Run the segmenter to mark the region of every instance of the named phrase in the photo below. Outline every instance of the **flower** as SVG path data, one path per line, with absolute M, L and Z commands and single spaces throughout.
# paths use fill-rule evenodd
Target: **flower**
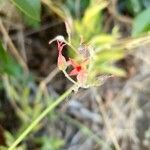
M 65 58 L 62 54 L 63 47 L 67 44 L 63 43 L 63 41 L 61 41 L 57 40 L 58 56 L 57 63 L 59 69 L 61 70 L 65 70 L 67 67 L 67 62 Z
M 70 59 L 69 61 L 69 65 L 73 66 L 74 69 L 68 74 L 71 76 L 75 76 L 76 74 L 77 80 L 81 85 L 84 85 L 87 79 L 87 71 L 86 66 L 88 62 L 87 59 L 85 60 L 81 63 L 80 64 L 75 61 L 74 59 Z

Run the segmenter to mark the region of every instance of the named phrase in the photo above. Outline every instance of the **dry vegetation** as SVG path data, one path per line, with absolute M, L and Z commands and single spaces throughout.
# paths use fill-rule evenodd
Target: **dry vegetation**
M 118 48 L 123 50 L 123 56 L 113 54 L 108 58 L 112 60 L 115 69 L 108 66 L 105 72 L 101 71 L 95 77 L 99 77 L 99 86 L 93 86 L 86 89 L 80 87 L 78 91 L 74 91 L 62 102 L 57 104 L 52 111 L 45 116 L 33 129 L 21 142 L 15 150 L 109 150 L 149 150 L 150 148 L 150 61 L 150 37 L 148 31 L 133 38 L 131 35 L 132 25 L 134 19 L 134 15 L 124 8 L 123 13 L 119 13 L 118 6 L 122 3 L 115 0 L 105 1 L 101 14 L 104 18 L 99 23 L 102 29 L 98 31 L 95 27 L 95 33 L 88 31 L 85 33 L 86 29 L 81 22 L 74 18 L 69 13 L 69 6 L 66 1 L 61 1 L 53 2 L 55 1 L 42 0 L 41 23 L 39 27 L 33 27 L 33 22 L 25 21 L 32 18 L 25 18 L 24 13 L 17 8 L 11 1 L 7 0 L 3 2 L 0 1 L 0 42 L 3 42 L 3 47 L 7 50 L 6 54 L 0 54 L 0 145 L 0 149 L 4 150 L 9 148 L 13 143 L 33 121 L 36 117 L 40 116 L 41 112 L 54 103 L 58 97 L 66 91 L 72 84 L 57 67 L 57 49 L 55 42 L 50 45 L 47 43 L 58 35 L 62 35 L 66 38 L 71 35 L 72 42 L 77 48 L 80 44 L 80 31 L 85 34 L 85 41 L 96 43 L 96 48 L 116 49 Z M 82 20 L 84 13 L 89 4 L 83 5 L 82 11 L 77 7 L 81 5 L 81 1 L 75 2 L 75 16 Z M 74 55 L 67 51 L 66 49 L 70 50 L 69 45 L 62 54 L 67 58 Z M 71 19 L 74 26 L 66 29 L 65 22 L 70 23 Z M 101 35 L 102 40 L 98 41 L 94 41 L 97 35 Z M 126 76 L 122 75 L 122 71 L 125 70 Z M 116 68 L 120 66 L 123 70 L 120 70 Z M 3 60 L 4 56 L 9 58 Z M 82 12 L 78 14 L 78 9 Z M 89 21 L 88 27 L 91 26 Z M 102 54 L 98 52 L 98 56 Z M 87 13 L 92 14 L 92 12 Z

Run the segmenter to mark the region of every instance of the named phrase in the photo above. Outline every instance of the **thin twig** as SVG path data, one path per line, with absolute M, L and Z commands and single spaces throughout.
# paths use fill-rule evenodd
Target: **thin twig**
M 98 94 L 96 90 L 97 89 L 92 90 L 94 91 L 94 95 L 96 100 L 99 105 L 100 109 L 102 115 L 107 129 L 109 133 L 111 138 L 116 150 L 121 150 L 121 149 L 118 142 L 114 132 L 111 126 L 109 119 L 107 115 L 104 107 L 102 103 L 101 104 L 101 99 Z
M 60 70 L 57 68 L 55 68 L 48 76 L 41 81 L 39 86 L 40 88 L 40 89 L 44 90 L 46 86 L 56 75 Z
M 46 84 L 48 84 L 56 75 L 60 70 L 57 68 L 56 68 L 51 72 L 50 73 L 45 79 L 41 81 L 41 83 L 44 82 Z
M 43 92 L 47 95 L 48 92 L 47 89 L 46 85 L 54 78 L 59 71 L 58 67 L 57 69 L 56 67 L 49 75 L 40 82 L 37 94 L 36 93 L 36 98 L 35 98 L 37 101 L 41 99 L 42 95 L 42 91 Z

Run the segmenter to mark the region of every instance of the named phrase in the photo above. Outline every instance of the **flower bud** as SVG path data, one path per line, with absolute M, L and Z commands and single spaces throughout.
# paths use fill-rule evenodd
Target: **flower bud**
M 62 54 L 59 54 L 58 58 L 57 63 L 59 70 L 66 70 L 67 66 L 67 62 L 65 58 Z

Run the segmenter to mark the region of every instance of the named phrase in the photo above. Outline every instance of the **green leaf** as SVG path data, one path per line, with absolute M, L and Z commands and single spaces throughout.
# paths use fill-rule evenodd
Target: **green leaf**
M 115 67 L 116 66 L 111 66 L 107 64 L 105 64 L 98 67 L 100 73 L 103 73 L 106 74 L 104 73 L 111 74 L 118 76 L 125 77 L 126 75 L 126 73 L 123 69 Z
M 111 35 L 107 34 L 100 34 L 102 35 L 97 35 L 92 38 L 90 42 L 92 45 L 96 45 L 109 44 L 113 43 L 115 41 L 115 37 Z
M 0 146 L 0 150 L 7 150 L 9 149 L 5 146 Z
M 140 1 L 142 0 L 130 0 L 130 4 L 132 7 L 135 14 L 139 13 L 141 11 L 142 7 L 141 2 Z
M 87 40 L 89 40 L 91 37 L 92 36 L 100 32 L 101 30 L 102 16 L 100 12 L 107 6 L 107 3 L 104 1 L 103 1 L 99 4 L 98 5 L 95 1 L 95 5 L 94 3 L 93 5 L 88 7 L 85 12 L 85 14 L 82 20 L 83 33 L 82 33 Z
M 23 17 L 26 24 L 27 25 L 32 27 L 36 29 L 38 29 L 40 26 L 40 22 L 36 20 L 32 19 L 30 19 L 30 17 L 26 15 L 23 16 Z
M 44 136 L 42 139 L 43 142 L 41 150 L 60 150 L 63 145 L 64 145 L 64 141 L 58 138 L 53 137 L 55 138 L 49 138 L 51 137 Z
M 39 0 L 11 0 L 16 7 L 20 9 L 23 13 L 34 20 L 39 21 L 40 21 L 41 6 L 41 1 Z
M 69 10 L 73 17 L 75 17 L 79 19 L 79 17 L 80 19 L 83 14 L 85 10 L 89 4 L 90 0 L 82 0 L 78 1 L 72 0 L 66 0 L 65 3 L 65 5 Z M 79 7 L 77 7 L 78 4 Z
M 1 41 L 0 42 L 0 67 L 1 65 L 0 69 L 0 73 L 7 73 L 8 75 L 19 76 L 22 74 L 22 69 L 20 65 L 16 63 L 14 59 L 10 56 L 4 48 Z
M 0 4 L 2 4 L 4 1 L 5 0 L 0 0 Z
M 111 49 L 112 50 L 103 50 L 97 53 L 94 59 L 95 61 L 96 66 L 98 64 L 99 65 L 104 63 L 105 62 L 113 62 L 118 60 L 124 57 L 124 55 L 125 55 L 123 50 L 117 49 L 119 50 L 115 50 Z
M 150 13 L 150 8 L 147 8 L 147 9 L 143 11 L 135 17 L 133 24 L 132 35 L 135 36 L 136 36 L 141 33 L 145 31 L 146 31 L 150 30 L 150 15 L 149 17 Z
M 96 5 L 96 4 L 88 8 L 87 9 L 85 12 L 85 14 L 83 18 L 83 24 L 88 25 L 89 25 L 90 22 L 91 24 L 91 19 L 92 21 L 95 17 L 95 16 L 99 14 L 99 12 L 107 6 L 107 3 L 103 2 L 102 2 L 100 6 L 100 4 Z

